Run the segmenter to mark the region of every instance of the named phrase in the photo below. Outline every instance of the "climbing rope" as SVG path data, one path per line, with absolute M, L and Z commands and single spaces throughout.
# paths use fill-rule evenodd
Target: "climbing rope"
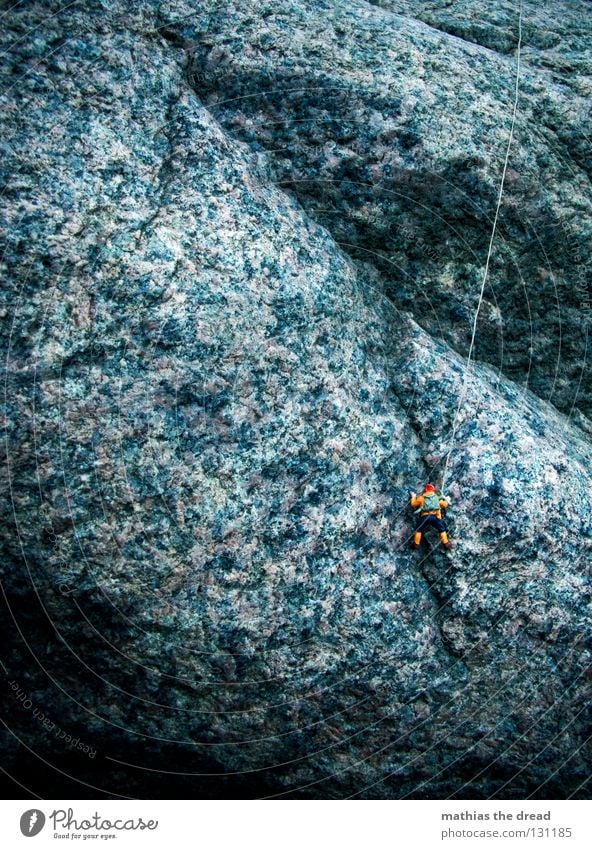
M 478 318 L 482 304 L 486 285 L 503 194 L 504 186 L 514 132 L 519 96 L 520 63 L 521 53 L 523 0 L 519 1 L 517 58 L 514 101 L 510 131 L 509 135 L 493 224 L 477 307 L 473 318 L 472 333 L 467 359 L 464 370 L 461 391 L 454 419 L 450 441 L 442 475 L 441 490 L 444 493 L 448 467 L 458 428 L 458 419 L 462 406 L 465 401 L 472 356 L 475 343 Z

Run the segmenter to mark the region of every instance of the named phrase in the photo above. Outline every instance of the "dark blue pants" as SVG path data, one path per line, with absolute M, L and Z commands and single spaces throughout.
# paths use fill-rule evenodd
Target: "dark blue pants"
M 418 519 L 415 530 L 417 532 L 423 533 L 430 527 L 435 527 L 439 533 L 446 532 L 446 527 L 444 522 L 435 515 L 429 515 L 420 516 Z

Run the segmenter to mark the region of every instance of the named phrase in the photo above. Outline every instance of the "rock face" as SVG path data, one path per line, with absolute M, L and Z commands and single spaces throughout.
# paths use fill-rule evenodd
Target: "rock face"
M 589 744 L 591 493 L 592 449 L 586 433 L 590 386 L 582 359 L 587 313 L 582 306 L 590 223 L 583 103 L 588 77 L 583 59 L 570 89 L 545 67 L 565 55 L 558 44 L 529 46 L 516 144 L 486 308 L 479 326 L 478 363 L 467 371 L 463 362 L 509 124 L 513 72 L 511 26 L 484 15 L 470 45 L 448 35 L 450 20 L 420 22 L 418 4 L 338 3 L 158 3 L 25 6 L 9 12 L 2 81 L 6 407 L 3 587 L 9 611 L 5 637 L 8 770 L 23 790 L 54 797 L 56 782 L 72 796 L 255 795 L 305 797 L 586 797 L 592 759 Z M 409 551 L 408 491 L 441 474 L 450 447 L 447 479 L 455 553 Z M 39 717 L 96 749 L 89 758 Z M 573 263 L 557 225 L 568 227 L 580 253 Z M 568 52 L 579 57 L 576 32 Z M 558 297 L 562 319 L 548 307 Z
M 234 4 L 233 27 L 223 24 L 231 16 L 226 4 L 218 4 L 207 25 L 185 18 L 173 27 L 187 47 L 195 89 L 224 126 L 254 147 L 270 151 L 275 179 L 294 194 L 313 217 L 323 223 L 347 253 L 372 262 L 384 273 L 386 293 L 399 308 L 410 310 L 429 333 L 466 353 L 498 194 L 512 114 L 516 69 L 511 53 L 517 41 L 517 4 L 433 4 L 385 1 L 376 9 L 363 2 L 340 4 L 282 4 L 282 14 L 249 15 L 250 3 Z M 569 414 L 591 414 L 590 371 L 586 366 L 587 330 L 581 323 L 582 308 L 592 310 L 590 174 L 590 69 L 584 53 L 584 35 L 589 32 L 589 3 L 560 4 L 561 14 L 533 2 L 524 4 L 524 47 L 515 138 L 501 212 L 496 250 L 480 315 L 477 355 Z M 416 20 L 390 12 L 421 14 L 437 30 Z

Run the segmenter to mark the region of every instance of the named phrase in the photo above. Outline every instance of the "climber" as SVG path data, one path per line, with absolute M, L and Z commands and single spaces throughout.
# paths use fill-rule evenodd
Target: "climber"
M 412 491 L 410 501 L 411 506 L 419 516 L 414 535 L 412 545 L 413 549 L 419 549 L 423 532 L 429 527 L 434 527 L 438 530 L 442 546 L 446 549 L 450 549 L 452 545 L 448 538 L 446 527 L 442 519 L 442 509 L 449 508 L 449 502 L 442 494 L 438 495 L 433 484 L 429 483 L 424 486 L 424 492 L 418 496 Z

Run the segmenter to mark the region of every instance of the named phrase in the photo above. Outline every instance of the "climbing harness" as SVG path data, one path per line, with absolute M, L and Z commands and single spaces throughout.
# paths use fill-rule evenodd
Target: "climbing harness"
M 444 490 L 450 457 L 452 452 L 458 428 L 458 419 L 461 409 L 466 398 L 471 361 L 475 342 L 478 318 L 483 301 L 485 288 L 488 276 L 490 263 L 500 210 L 509 158 L 514 132 L 519 96 L 520 61 L 521 57 L 522 29 L 523 0 L 519 1 L 517 58 L 514 100 L 511 124 L 495 214 L 493 224 L 477 307 L 473 318 L 472 333 L 467 359 L 464 370 L 461 391 L 453 423 L 448 452 L 446 456 L 442 476 L 441 489 Z

